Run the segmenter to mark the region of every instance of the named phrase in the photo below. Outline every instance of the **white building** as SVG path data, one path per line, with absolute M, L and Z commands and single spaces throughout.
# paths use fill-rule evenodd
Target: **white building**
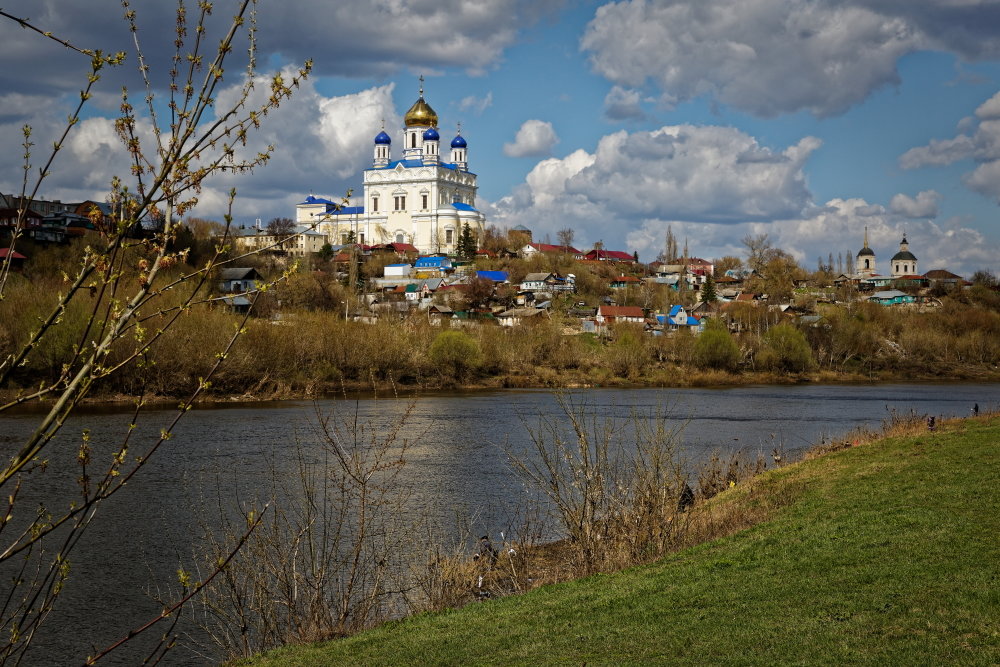
M 485 216 L 476 208 L 477 176 L 468 170 L 467 143 L 460 133 L 451 140 L 449 161 L 442 160 L 437 114 L 424 99 L 422 84 L 419 98 L 405 114 L 401 151 L 396 160 L 392 154 L 392 138 L 383 130 L 374 139 L 373 164 L 363 175 L 363 204 L 359 206 L 344 206 L 328 200 L 310 196 L 296 207 L 296 222 L 315 225 L 334 245 L 348 242 L 352 232 L 356 242 L 369 245 L 383 243 L 409 243 L 423 253 L 455 252 L 463 226 L 467 223 L 476 235 L 484 230 Z

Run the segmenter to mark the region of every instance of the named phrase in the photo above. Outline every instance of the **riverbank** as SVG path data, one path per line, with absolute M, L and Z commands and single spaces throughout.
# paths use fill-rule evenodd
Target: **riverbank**
M 458 664 L 483 660 L 500 664 L 635 664 L 664 663 L 707 664 L 737 660 L 750 664 L 798 663 L 995 664 L 1000 661 L 1000 597 L 994 584 L 1000 573 L 1000 552 L 995 537 L 1000 529 L 1000 418 L 996 416 L 944 421 L 934 433 L 915 420 L 888 437 L 811 458 L 760 476 L 716 497 L 704 506 L 710 514 L 741 506 L 749 509 L 762 498 L 785 499 L 752 528 L 678 552 L 652 565 L 547 587 L 522 595 L 403 620 L 336 642 L 280 649 L 247 664 L 261 665 L 401 664 Z
M 606 388 L 638 389 L 647 388 L 716 388 L 750 386 L 782 386 L 812 384 L 843 385 L 872 385 L 896 383 L 944 383 L 965 382 L 1000 383 L 1000 368 L 952 368 L 947 374 L 888 372 L 867 374 L 826 371 L 799 373 L 703 371 L 695 369 L 678 369 L 638 378 L 603 377 L 599 382 L 581 373 L 547 373 L 531 375 L 508 375 L 478 379 L 461 383 L 440 377 L 406 381 L 310 381 L 299 384 L 278 384 L 267 387 L 254 387 L 242 392 L 219 392 L 210 388 L 199 395 L 196 402 L 200 404 L 265 402 L 270 401 L 323 399 L 340 397 L 410 395 L 441 391 L 470 393 L 508 389 L 573 389 Z M 90 393 L 83 403 L 95 406 L 134 406 L 138 396 L 99 390 Z M 173 405 L 188 395 L 159 395 L 144 396 L 146 404 Z M 16 400 L 18 394 L 16 390 L 4 389 L 0 391 L 0 404 Z

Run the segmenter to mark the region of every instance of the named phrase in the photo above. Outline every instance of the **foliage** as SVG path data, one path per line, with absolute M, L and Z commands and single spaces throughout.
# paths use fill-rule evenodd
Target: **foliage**
M 697 338 L 694 345 L 694 358 L 697 365 L 703 368 L 711 368 L 727 370 L 735 369 L 740 359 L 739 347 L 724 324 L 714 319 L 709 319 L 704 331 Z
M 800 372 L 810 370 L 815 364 L 808 342 L 802 332 L 790 324 L 783 323 L 769 329 L 763 336 L 763 349 L 757 354 L 757 362 L 762 368 L 792 372 Z
M 438 334 L 430 345 L 429 354 L 430 359 L 438 368 L 439 372 L 454 378 L 459 381 L 465 378 L 468 373 L 479 365 L 481 358 L 480 348 L 475 339 L 462 331 L 448 330 Z
M 456 253 L 460 259 L 467 260 L 474 258 L 477 248 L 477 244 L 469 223 L 465 222 L 463 226 L 459 237 L 456 249 Z

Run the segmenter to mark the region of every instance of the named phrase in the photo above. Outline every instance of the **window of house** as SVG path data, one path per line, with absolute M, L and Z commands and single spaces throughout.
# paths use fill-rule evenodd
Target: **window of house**
M 451 244 L 453 243 L 454 235 L 454 230 L 452 229 L 446 229 L 446 234 L 445 232 L 446 240 L 446 244 Z

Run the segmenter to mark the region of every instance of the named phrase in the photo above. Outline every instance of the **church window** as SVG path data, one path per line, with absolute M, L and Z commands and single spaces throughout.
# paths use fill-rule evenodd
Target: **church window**
M 428 195 L 426 194 L 422 194 L 422 208 L 423 210 L 427 210 L 428 206 Z
M 865 262 L 865 269 L 869 269 L 870 267 L 870 260 L 866 259 Z
M 374 212 L 378 212 L 378 205 L 379 201 L 377 196 L 374 196 L 372 200 L 372 211 Z
M 362 232 L 359 235 L 359 243 L 362 245 L 366 244 L 365 243 L 365 234 L 366 233 Z
M 446 238 L 445 239 L 446 244 L 452 244 L 454 241 L 454 230 L 449 228 L 450 229 L 446 229 L 445 234 Z
M 346 245 L 348 243 L 349 235 L 348 233 L 341 233 L 341 243 L 342 245 Z
M 399 211 L 405 210 L 406 205 L 405 201 L 406 199 L 405 195 L 397 196 L 394 197 L 394 210 Z
M 411 148 L 416 148 L 416 146 L 417 138 L 415 133 L 411 133 Z
M 395 241 L 397 243 L 405 243 L 405 238 L 403 233 L 401 232 L 400 232 L 396 234 Z

